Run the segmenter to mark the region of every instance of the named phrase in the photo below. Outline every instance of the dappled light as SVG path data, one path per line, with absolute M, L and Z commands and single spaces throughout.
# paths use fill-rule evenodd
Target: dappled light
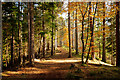
M 2 80 L 59 80 L 99 80 L 120 80 L 120 22 L 120 2 L 109 1 L 93 2 L 81 2 L 77 1 L 77 2 L 66 0 L 68 1 L 56 2 L 48 2 L 48 0 L 41 2 L 26 2 L 22 2 L 3 2 L 0 4 L 2 11 L 2 28 L 0 24 L 0 28 L 2 29 L 1 35 L 2 34 L 0 47 L 2 46 L 2 50 L 0 49 L 0 54 L 2 52 L 1 59 L 2 65 L 0 69 L 2 69 Z

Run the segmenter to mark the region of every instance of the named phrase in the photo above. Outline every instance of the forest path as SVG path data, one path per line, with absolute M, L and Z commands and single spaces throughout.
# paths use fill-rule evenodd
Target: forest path
M 57 78 L 61 79 L 65 78 L 67 75 L 69 71 L 70 73 L 70 67 L 72 63 L 79 63 L 81 61 L 80 58 L 68 58 L 68 51 L 60 47 L 58 47 L 58 50 L 55 55 L 48 59 L 35 59 L 35 66 L 33 67 L 27 67 L 27 66 L 23 68 L 20 68 L 14 71 L 6 71 L 2 73 L 3 79 L 4 80 L 20 80 L 18 79 L 22 80 L 20 79 L 29 80 L 33 80 L 33 78 L 36 79 L 40 80 L 41 79 L 47 80 L 54 79 L 59 79 Z

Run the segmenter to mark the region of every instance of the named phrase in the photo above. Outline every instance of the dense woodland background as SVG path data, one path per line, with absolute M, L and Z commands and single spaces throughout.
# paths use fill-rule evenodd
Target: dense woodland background
M 56 54 L 57 47 L 62 47 L 68 50 L 69 50 L 68 57 L 77 56 L 81 58 L 82 62 L 82 64 L 88 64 L 88 60 L 100 60 L 115 66 L 120 66 L 120 33 L 119 29 L 120 25 L 120 11 L 119 6 L 120 8 L 120 2 L 70 2 L 66 3 L 62 2 L 3 2 L 2 5 L 2 19 L 3 49 L 3 58 L 2 56 L 3 69 L 17 65 L 24 66 L 27 64 L 34 66 L 34 59 L 36 58 L 38 59 L 45 58 L 48 54 L 52 56 Z M 67 14 L 64 17 L 63 14 Z

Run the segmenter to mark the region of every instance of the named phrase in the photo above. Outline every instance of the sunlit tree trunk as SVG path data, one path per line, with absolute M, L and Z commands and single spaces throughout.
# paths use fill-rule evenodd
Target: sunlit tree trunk
M 105 47 L 105 19 L 104 17 L 103 20 L 103 47 L 102 60 L 104 62 L 106 62 L 106 58 Z M 105 9 L 105 2 L 103 2 L 103 9 Z M 105 17 L 105 10 L 103 10 L 103 16 Z

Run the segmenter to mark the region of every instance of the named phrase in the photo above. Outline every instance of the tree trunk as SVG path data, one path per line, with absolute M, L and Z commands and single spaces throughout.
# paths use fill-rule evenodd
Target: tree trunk
M 48 37 L 47 44 L 47 50 L 49 50 L 49 39 Z
M 120 30 L 119 32 L 120 23 L 119 25 L 120 21 L 119 18 L 120 18 L 119 14 L 119 10 L 117 10 L 116 17 L 116 66 L 120 66 L 120 38 L 119 34 L 120 36 Z M 119 4 L 120 6 L 119 2 L 116 2 L 116 5 L 119 9 Z
M 29 44 L 28 42 L 29 46 L 29 61 L 30 65 L 33 65 L 34 63 L 34 23 L 33 25 L 34 21 L 34 17 L 33 12 L 34 6 L 33 2 L 29 2 L 28 5 L 28 22 L 29 36 Z
M 85 49 L 84 44 L 84 39 L 83 41 L 84 37 L 83 33 L 84 27 L 84 17 L 83 15 L 82 24 L 82 38 L 81 36 L 82 44 L 82 64 L 84 64 L 84 49 L 85 51 L 84 47 Z
M 90 14 L 91 14 L 91 2 L 89 2 L 89 12 L 88 12 L 88 27 L 90 27 L 90 30 L 91 30 L 92 20 L 91 20 L 92 18 L 90 17 Z M 90 47 L 91 47 L 91 45 L 89 46 L 88 54 L 87 54 L 86 62 L 85 63 L 88 63 L 89 54 L 90 54 Z M 88 40 L 88 28 L 87 28 L 87 40 L 86 40 L 85 50 L 87 45 L 87 40 Z M 90 17 L 90 18 L 89 17 Z
M 94 30 L 95 17 L 96 12 L 97 8 L 97 4 L 99 3 L 96 3 L 96 6 L 93 19 L 93 24 L 92 22 L 92 18 L 90 16 L 90 23 L 91 35 L 90 46 L 88 52 L 87 58 L 85 63 L 89 62 L 88 61 L 89 56 L 90 52 L 90 49 L 92 45 L 92 41 Z M 90 12 L 88 13 L 91 13 L 91 2 L 89 2 L 90 9 L 89 7 Z
M 78 33 L 77 20 L 77 10 L 76 8 L 76 12 L 75 21 L 75 34 L 76 46 L 76 54 L 78 54 Z M 76 6 L 77 8 L 77 3 Z
M 71 50 L 71 39 L 70 26 L 70 10 L 69 12 L 70 7 L 70 3 L 68 1 L 68 31 L 69 43 L 69 56 L 67 57 L 71 58 L 72 57 Z
M 53 40 L 53 30 L 54 32 L 53 23 L 53 17 L 52 19 L 52 32 L 51 43 L 51 56 L 53 56 L 53 43 L 54 45 Z M 54 14 L 52 9 L 52 16 Z
M 21 52 L 21 48 L 20 35 L 20 2 L 18 2 L 18 28 L 19 26 L 18 31 L 19 43 L 19 57 L 18 55 L 19 65 L 21 62 L 21 55 L 20 57 Z
M 43 35 L 43 58 L 45 58 L 45 31 L 44 18 L 44 4 L 42 2 L 43 10 L 42 9 L 43 16 L 42 25 L 44 34 Z
M 92 50 L 91 56 L 91 60 L 95 59 L 94 58 L 94 46 L 93 48 L 94 44 L 94 36 L 91 34 L 92 35 L 92 39 L 91 44 L 92 49 L 91 52 Z M 90 27 L 91 33 L 94 25 L 94 24 L 90 23 L 92 24 Z M 89 17 L 91 18 L 93 17 Z M 93 19 L 89 19 L 91 20 Z M 93 7 L 93 9 L 94 9 L 94 8 Z M 93 32 L 94 32 L 94 31 L 93 30 Z
M 103 18 L 103 48 L 102 61 L 105 62 L 106 62 L 106 58 L 105 47 L 105 18 Z M 103 2 L 103 10 L 104 8 L 105 9 L 105 2 Z M 104 17 L 105 15 L 105 10 L 104 10 L 103 14 Z
M 12 26 L 12 30 L 11 43 L 11 61 L 10 65 L 12 66 L 14 61 L 13 56 L 13 24 Z

